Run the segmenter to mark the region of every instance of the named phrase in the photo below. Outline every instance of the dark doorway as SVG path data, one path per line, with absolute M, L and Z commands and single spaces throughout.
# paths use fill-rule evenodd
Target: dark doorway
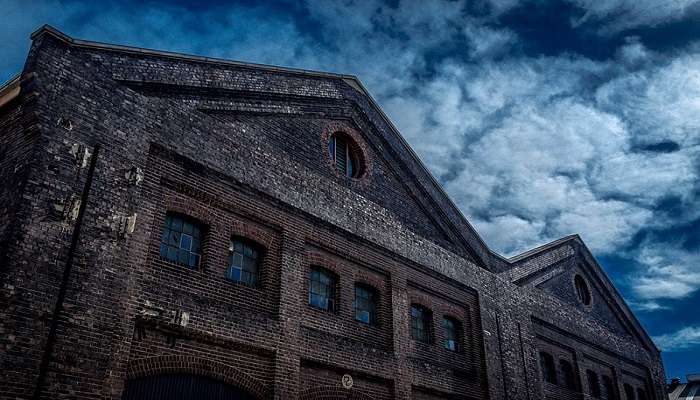
M 205 377 L 187 374 L 165 374 L 127 380 L 122 400 L 254 400 L 254 397 L 241 389 L 218 380 Z

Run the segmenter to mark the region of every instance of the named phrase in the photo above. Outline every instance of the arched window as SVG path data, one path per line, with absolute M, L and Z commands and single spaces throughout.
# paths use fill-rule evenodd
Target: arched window
M 355 297 L 354 304 L 355 319 L 364 323 L 371 325 L 376 325 L 377 321 L 377 302 L 378 296 L 376 290 L 366 285 L 360 284 L 355 284 Z
M 603 390 L 606 396 L 605 398 L 609 400 L 617 400 L 618 396 L 617 395 L 617 390 L 616 390 L 612 380 L 611 377 L 607 376 L 602 376 Z
M 553 384 L 557 384 L 557 375 L 553 355 L 543 351 L 539 353 L 540 359 L 540 364 L 544 381 Z
M 229 251 L 229 266 L 226 272 L 226 278 L 233 281 L 243 283 L 252 287 L 258 286 L 260 265 L 262 258 L 262 247 L 251 241 L 243 238 L 236 237 L 231 240 Z
M 635 395 L 633 387 L 629 384 L 625 383 L 623 386 L 625 394 L 625 400 L 635 400 Z
M 444 336 L 443 347 L 448 350 L 456 352 L 460 351 L 461 325 L 459 321 L 446 315 L 443 319 L 443 332 Z
M 309 276 L 309 304 L 314 307 L 331 312 L 335 312 L 336 308 L 336 293 L 337 279 L 334 273 L 320 267 L 312 267 Z
M 165 260 L 177 263 L 196 270 L 200 266 L 201 257 L 202 225 L 193 219 L 179 214 L 171 213 L 167 213 L 166 215 L 160 243 L 160 257 Z
M 576 275 L 574 282 L 575 287 L 578 299 L 581 303 L 585 305 L 589 305 L 591 301 L 591 296 L 590 291 L 586 282 L 584 278 L 580 275 Z
M 595 398 L 601 398 L 601 391 L 599 379 L 598 374 L 591 370 L 587 370 L 586 372 L 589 390 L 589 394 Z
M 575 373 L 574 369 L 572 365 L 569 361 L 564 359 L 560 359 L 560 367 L 564 385 L 567 389 L 571 390 L 575 390 L 577 389 Z
M 348 177 L 359 177 L 362 167 L 358 148 L 357 147 L 349 136 L 341 132 L 337 132 L 330 136 L 328 147 L 329 147 L 329 154 L 334 163 L 336 169 Z
M 413 339 L 425 343 L 432 343 L 431 336 L 432 312 L 428 309 L 418 304 L 413 304 L 411 307 L 411 335 Z
M 645 390 L 641 388 L 638 388 L 637 391 L 637 400 L 647 400 L 647 398 Z

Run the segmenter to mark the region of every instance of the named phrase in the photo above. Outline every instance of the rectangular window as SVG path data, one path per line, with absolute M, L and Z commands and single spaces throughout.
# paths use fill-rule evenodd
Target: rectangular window
M 240 238 L 236 238 L 231 241 L 229 260 L 229 267 L 226 274 L 227 279 L 234 281 L 243 283 L 252 287 L 256 287 L 258 283 L 259 271 L 259 265 L 261 257 L 259 246 L 247 240 Z
M 443 347 L 448 350 L 456 352 L 460 350 L 459 341 L 460 343 L 460 339 L 461 324 L 456 320 L 452 318 L 448 317 L 443 317 L 443 330 L 444 338 Z
M 376 309 L 377 295 L 375 290 L 363 285 L 355 285 L 355 299 L 354 303 L 355 317 L 356 320 L 372 325 L 376 325 Z
M 315 267 L 311 269 L 309 277 L 309 304 L 314 307 L 335 313 L 336 279 L 334 275 L 325 269 Z
M 167 213 L 160 243 L 160 258 L 183 265 L 196 270 L 200 266 L 201 255 L 202 225 L 193 220 L 176 214 Z
M 419 305 L 411 305 L 411 334 L 413 339 L 425 343 L 431 343 L 430 327 L 432 316 L 428 309 Z

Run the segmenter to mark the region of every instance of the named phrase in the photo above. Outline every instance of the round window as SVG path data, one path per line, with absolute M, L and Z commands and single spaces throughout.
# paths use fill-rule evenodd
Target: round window
M 341 132 L 337 132 L 330 136 L 328 147 L 329 155 L 336 170 L 344 175 L 352 178 L 356 178 L 360 176 L 363 168 L 361 154 L 359 147 L 347 134 Z
M 576 275 L 574 281 L 576 292 L 578 299 L 582 304 L 587 305 L 591 304 L 591 296 L 590 291 L 586 282 L 584 278 L 580 275 Z

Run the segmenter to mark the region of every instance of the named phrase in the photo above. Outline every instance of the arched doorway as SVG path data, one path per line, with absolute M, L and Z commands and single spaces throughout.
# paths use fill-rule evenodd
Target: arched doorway
M 232 366 L 211 360 L 192 356 L 169 355 L 143 358 L 130 362 L 127 371 L 127 377 L 121 400 L 261 400 L 269 398 L 269 390 L 263 382 Z
M 166 374 L 142 377 L 127 380 L 123 395 L 121 400 L 256 400 L 253 396 L 238 387 L 228 384 L 222 381 L 202 376 L 180 373 L 175 374 Z

